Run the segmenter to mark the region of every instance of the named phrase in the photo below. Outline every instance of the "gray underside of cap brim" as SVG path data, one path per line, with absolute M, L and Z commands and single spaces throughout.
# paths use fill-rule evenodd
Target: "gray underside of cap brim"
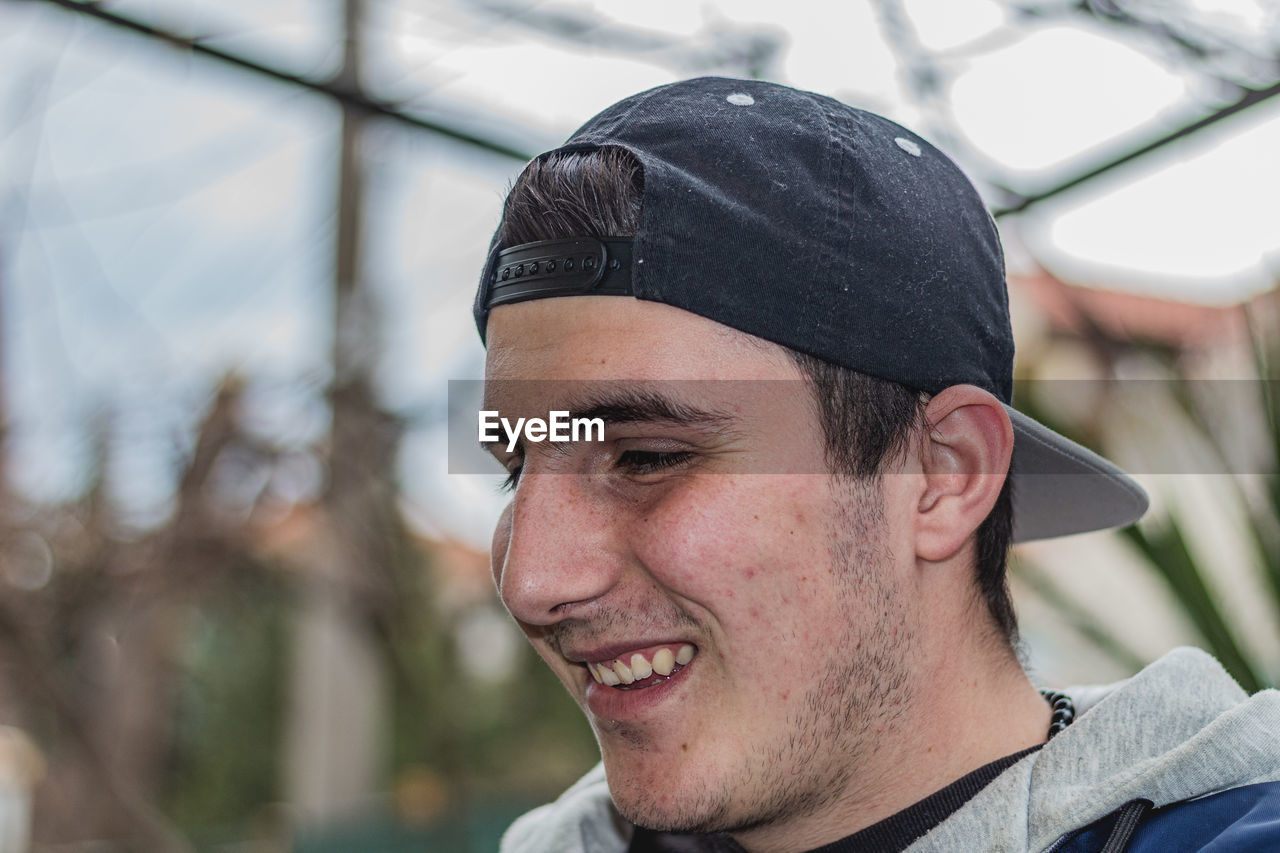
M 1138 520 L 1148 508 L 1149 500 L 1145 490 L 1122 470 L 1102 457 L 1058 434 L 1011 407 L 1006 406 L 1015 432 L 1013 468 L 1014 543 L 1129 525 Z

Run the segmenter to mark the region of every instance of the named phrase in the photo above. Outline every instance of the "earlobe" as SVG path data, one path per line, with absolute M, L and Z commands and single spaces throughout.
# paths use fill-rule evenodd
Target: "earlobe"
M 930 561 L 946 560 L 956 554 L 988 515 L 995 504 L 1007 475 L 1013 447 L 1013 432 L 1008 416 L 999 400 L 988 392 L 971 385 L 959 385 L 945 389 L 930 400 L 925 413 L 931 428 L 922 439 L 921 460 L 925 485 L 917 506 L 916 553 L 919 558 Z

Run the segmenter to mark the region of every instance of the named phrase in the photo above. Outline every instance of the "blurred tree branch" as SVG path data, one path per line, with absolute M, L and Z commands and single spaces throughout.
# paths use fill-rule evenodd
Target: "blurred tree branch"
M 507 0 L 474 0 L 466 9 L 484 16 L 487 22 L 520 27 L 529 32 L 559 41 L 577 48 L 587 47 L 614 54 L 633 55 L 690 75 L 720 74 L 772 80 L 777 74 L 777 62 L 785 42 L 783 34 L 760 27 L 747 27 L 727 21 L 716 21 L 693 38 L 679 38 L 614 23 L 596 13 Z
M 116 764 L 101 746 L 99 726 L 95 726 L 88 714 L 97 703 L 86 703 L 81 691 L 63 684 L 57 675 L 59 669 L 52 653 L 42 641 L 46 632 L 31 626 L 29 620 L 14 612 L 12 600 L 0 598 L 0 643 L 8 647 L 8 659 L 15 662 L 23 680 L 50 710 L 62 730 L 74 741 L 84 764 L 95 779 L 98 787 L 114 805 L 127 825 L 133 842 L 142 851 L 158 853 L 181 853 L 194 850 L 186 840 L 152 804 L 153 799 L 143 794 L 135 782 L 117 770 Z
M 99 458 L 96 479 L 80 505 L 52 508 L 42 514 L 43 539 L 50 549 L 47 581 L 8 592 L 0 601 L 0 648 L 34 690 L 22 692 L 21 711 L 33 721 L 47 711 L 60 747 L 52 765 L 52 776 L 75 788 L 85 784 L 75 767 L 88 774 L 109 797 L 87 803 L 50 789 L 36 801 L 38 813 L 57 834 L 86 831 L 105 838 L 122 833 L 146 851 L 178 851 L 191 849 L 156 807 L 168 753 L 175 692 L 172 656 L 181 606 L 238 577 L 237 568 L 252 564 L 249 543 L 238 528 L 219 521 L 210 507 L 210 485 L 218 458 L 236 441 L 235 414 L 240 391 L 236 381 L 224 383 L 199 431 L 195 452 L 181 479 L 172 520 L 156 532 L 133 541 L 121 541 L 103 495 L 105 460 Z M 0 551 L 12 585 L 16 543 L 33 532 L 29 524 L 14 525 L 6 519 L 0 534 Z M 128 665 L 95 666 L 91 658 L 102 654 L 105 641 L 119 648 Z M 14 515 L 16 498 L 5 494 L 7 516 Z M 60 813 L 60 805 L 75 809 L 73 814 Z
M 1198 118 L 1164 133 L 1138 131 L 1126 139 L 1103 144 L 1108 153 L 1067 173 L 1073 175 L 1037 192 L 1019 192 L 991 174 L 981 176 L 1003 196 L 993 213 L 996 219 L 1024 211 L 1037 204 L 1066 192 L 1280 95 L 1280 16 L 1275 16 L 1272 30 L 1257 37 L 1258 45 L 1245 45 L 1243 33 L 1229 34 L 1209 25 L 1205 17 L 1175 3 L 1148 4 L 1105 0 L 1050 2 L 1009 2 L 1009 9 L 1025 20 L 1044 20 L 1086 17 L 1114 30 L 1135 33 L 1158 48 L 1166 65 L 1181 63 L 1227 90 L 1230 100 Z M 894 0 L 873 0 L 887 41 L 902 67 L 908 94 L 921 106 L 937 137 L 958 154 L 970 154 L 954 128 L 946 95 L 950 81 L 936 54 L 922 47 L 915 35 L 908 15 Z
M 1065 2 L 1013 2 L 1009 5 L 1018 16 L 1030 20 L 1074 19 L 1094 21 L 1109 29 L 1138 36 L 1132 43 L 1155 50 L 1166 64 L 1182 64 L 1195 73 L 1233 88 L 1244 90 L 1263 86 L 1280 78 L 1280 18 L 1273 10 L 1269 27 L 1228 27 L 1209 13 L 1191 8 L 1184 2 L 1135 2 L 1131 0 L 1069 0 Z

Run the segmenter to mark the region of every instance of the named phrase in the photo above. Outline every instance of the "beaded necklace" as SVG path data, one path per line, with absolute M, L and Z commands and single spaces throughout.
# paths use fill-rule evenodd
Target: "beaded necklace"
M 1068 695 L 1059 692 L 1041 689 L 1040 693 L 1050 705 L 1053 712 L 1047 738 L 1052 738 L 1066 728 L 1075 719 L 1075 711 L 1074 704 Z

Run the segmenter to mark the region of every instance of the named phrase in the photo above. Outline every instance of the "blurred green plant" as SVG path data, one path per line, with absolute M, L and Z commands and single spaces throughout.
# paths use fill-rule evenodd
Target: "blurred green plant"
M 278 749 L 282 742 L 287 679 L 287 595 L 277 576 L 264 572 L 246 572 L 237 587 L 223 589 L 189 612 L 181 658 L 186 677 L 178 681 L 173 740 L 166 783 L 166 811 L 180 827 L 203 831 L 230 819 L 247 821 L 258 814 L 265 804 L 278 800 L 280 787 Z
M 1222 419 L 1212 417 L 1212 404 L 1193 391 L 1198 380 L 1189 377 L 1179 352 L 1166 347 L 1140 346 L 1143 352 L 1165 366 L 1174 378 L 1162 383 L 1192 433 L 1189 437 L 1214 456 L 1214 469 L 1230 485 L 1254 559 L 1274 624 L 1280 624 L 1280 464 L 1280 403 L 1271 367 L 1280 351 L 1246 309 L 1253 368 L 1260 380 L 1235 382 L 1233 392 L 1249 388 L 1247 396 L 1235 400 L 1253 403 L 1264 419 L 1267 463 L 1247 485 L 1235 468 L 1237 434 L 1224 429 Z M 1189 526 L 1198 522 L 1172 510 L 1118 531 L 1147 569 L 1164 584 L 1187 623 L 1196 629 L 1201 647 L 1215 656 L 1236 681 L 1250 694 L 1277 685 L 1278 679 L 1269 662 L 1252 653 L 1239 625 L 1215 590 L 1212 565 L 1189 544 Z M 1147 660 L 1122 640 L 1115 631 L 1053 581 L 1046 573 L 1015 565 L 1014 571 L 1080 634 L 1122 666 L 1136 672 Z M 1091 448 L 1107 445 L 1106 429 L 1095 420 L 1068 423 L 1037 403 L 1033 392 L 1019 396 L 1018 407 L 1056 430 Z M 1088 339 L 1108 371 L 1113 372 L 1120 342 L 1107 337 L 1097 324 L 1089 323 Z M 1233 417 L 1248 416 L 1246 411 L 1232 413 Z

